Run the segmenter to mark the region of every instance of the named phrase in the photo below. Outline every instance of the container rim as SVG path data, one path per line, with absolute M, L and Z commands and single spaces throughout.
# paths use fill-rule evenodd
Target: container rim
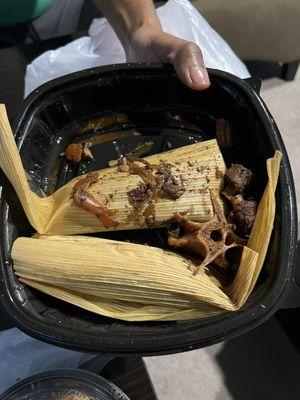
M 15 395 L 18 392 L 30 384 L 39 381 L 46 379 L 70 378 L 79 380 L 83 383 L 85 382 L 97 385 L 97 388 L 102 390 L 103 394 L 111 396 L 111 399 L 115 398 L 117 400 L 130 400 L 127 395 L 120 390 L 115 384 L 101 376 L 89 371 L 84 370 L 80 369 L 67 368 L 65 369 L 60 369 L 50 370 L 38 373 L 25 378 L 15 384 L 3 392 L 0 396 L 0 400 L 9 400 L 11 396 Z

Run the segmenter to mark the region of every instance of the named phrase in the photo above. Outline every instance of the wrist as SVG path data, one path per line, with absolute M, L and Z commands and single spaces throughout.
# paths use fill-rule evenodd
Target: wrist
M 162 32 L 162 28 L 160 22 L 158 18 L 152 19 L 153 18 L 148 18 L 133 25 L 128 31 L 128 40 L 131 41 L 135 38 L 139 36 L 143 38 L 148 38 L 150 39 L 159 34 Z
M 162 31 L 160 24 L 145 23 L 135 28 L 127 38 L 127 39 L 123 45 L 126 54 L 127 60 L 134 61 L 138 60 L 141 61 L 145 61 L 149 59 L 153 59 L 155 57 L 154 50 L 154 44 L 157 37 L 159 37 Z

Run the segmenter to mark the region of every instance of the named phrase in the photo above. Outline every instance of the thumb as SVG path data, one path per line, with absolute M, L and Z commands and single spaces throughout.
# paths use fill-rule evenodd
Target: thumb
M 196 44 L 190 42 L 186 42 L 180 46 L 177 45 L 172 53 L 172 57 L 170 57 L 170 60 L 173 65 L 178 76 L 187 86 L 193 89 L 200 90 L 204 90 L 210 86 L 210 82 L 209 78 L 208 73 L 204 64 L 202 53 L 200 49 Z

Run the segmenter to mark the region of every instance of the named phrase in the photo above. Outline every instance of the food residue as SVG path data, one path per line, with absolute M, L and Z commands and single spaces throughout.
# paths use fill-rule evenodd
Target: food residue
M 126 157 L 135 157 L 139 158 L 148 155 L 154 145 L 154 142 L 152 141 L 147 141 L 143 143 L 140 143 L 131 151 L 124 156 Z M 109 166 L 112 167 L 118 165 L 118 160 L 113 160 L 109 161 Z
M 130 205 L 136 208 L 139 207 L 143 204 L 144 204 L 146 200 L 148 200 L 152 193 L 150 189 L 149 184 L 140 184 L 138 187 L 131 190 L 127 193 L 129 202 Z
M 119 224 L 112 216 L 114 213 L 114 211 L 109 209 L 105 203 L 100 204 L 95 198 L 92 194 L 90 194 L 87 190 L 90 186 L 98 182 L 98 176 L 96 173 L 92 173 L 81 179 L 74 185 L 72 194 L 74 202 L 78 207 L 96 216 L 102 223 L 106 228 L 115 227 Z
M 84 142 L 80 143 L 73 143 L 67 146 L 65 153 L 62 153 L 61 156 L 65 156 L 67 159 L 73 163 L 78 163 L 80 162 L 82 158 L 91 159 L 93 159 L 93 156 L 90 150 L 91 143 L 87 142 Z
M 138 213 L 142 205 L 147 204 L 143 214 L 145 221 L 148 226 L 153 226 L 155 223 L 155 205 L 160 197 L 165 197 L 174 200 L 178 199 L 184 192 L 184 188 L 180 185 L 172 174 L 171 169 L 171 165 L 162 162 L 158 165 L 153 165 L 144 159 L 135 157 L 123 157 L 118 161 L 119 167 L 119 171 L 124 172 L 128 172 L 131 174 L 140 176 L 144 183 L 131 190 L 127 193 L 129 204 L 133 207 L 135 212 Z
M 129 122 L 129 119 L 127 115 L 123 113 L 116 113 L 118 114 L 113 114 L 115 115 L 101 117 L 90 121 L 89 122 L 84 128 L 82 128 L 81 132 L 84 133 L 91 130 L 96 131 L 107 127 L 118 123 L 124 123 Z

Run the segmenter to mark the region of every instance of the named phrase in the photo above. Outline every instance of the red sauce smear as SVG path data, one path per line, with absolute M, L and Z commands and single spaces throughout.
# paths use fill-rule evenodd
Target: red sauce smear
M 93 174 L 89 174 L 85 177 L 81 179 L 74 185 L 73 190 L 73 199 L 75 204 L 80 208 L 96 216 L 101 221 L 105 228 L 115 227 L 119 225 L 119 222 L 112 218 L 113 211 L 108 209 L 105 204 L 101 204 L 96 200 L 94 196 L 86 190 L 93 184 L 97 182 L 98 175 L 94 173 Z

